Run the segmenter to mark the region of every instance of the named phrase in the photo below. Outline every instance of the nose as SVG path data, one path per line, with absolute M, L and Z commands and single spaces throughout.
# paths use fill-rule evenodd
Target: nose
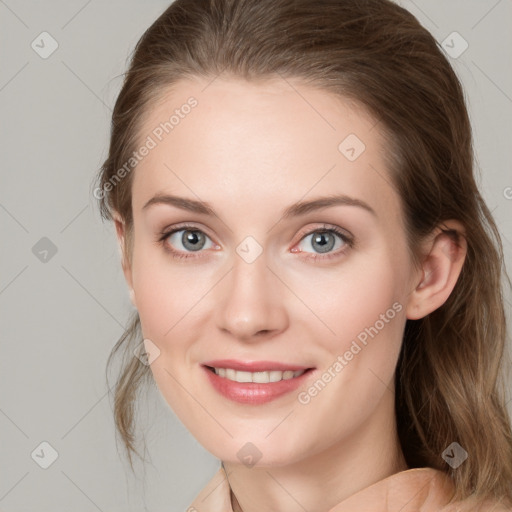
M 225 333 L 229 333 L 233 338 L 246 342 L 252 342 L 273 337 L 287 328 L 289 320 L 283 297 L 283 293 L 285 286 L 268 265 L 264 252 L 256 260 L 251 263 L 247 262 L 237 254 L 234 255 L 233 268 L 216 288 L 215 306 L 216 310 L 215 318 L 217 327 Z

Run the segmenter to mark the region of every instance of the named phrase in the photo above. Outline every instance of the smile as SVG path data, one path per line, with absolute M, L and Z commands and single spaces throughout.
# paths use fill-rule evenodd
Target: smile
M 291 394 L 308 379 L 312 378 L 314 368 L 278 362 L 266 361 L 251 362 L 236 360 L 215 360 L 202 364 L 206 379 L 215 391 L 225 398 L 238 403 L 250 405 L 260 405 Z
M 306 370 L 300 370 L 294 371 L 290 370 L 282 371 L 277 370 L 253 372 L 245 371 L 240 371 L 230 368 L 209 368 L 219 376 L 235 382 L 244 383 L 248 383 L 252 382 L 261 384 L 268 383 L 278 382 L 282 380 L 287 380 L 301 376 Z

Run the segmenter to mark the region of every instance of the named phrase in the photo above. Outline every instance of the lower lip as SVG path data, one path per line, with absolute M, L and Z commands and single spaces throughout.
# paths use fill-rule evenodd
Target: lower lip
M 240 383 L 220 376 L 203 366 L 209 380 L 215 390 L 225 397 L 233 401 L 240 403 L 257 405 L 269 402 L 293 391 L 297 389 L 311 373 L 312 369 L 309 369 L 298 377 L 293 378 L 270 383 Z

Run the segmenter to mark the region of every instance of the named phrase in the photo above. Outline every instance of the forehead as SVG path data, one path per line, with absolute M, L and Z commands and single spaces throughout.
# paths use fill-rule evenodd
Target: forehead
M 241 79 L 218 77 L 214 79 L 197 79 L 178 82 L 152 106 L 139 135 L 140 146 L 146 141 L 151 148 L 137 165 L 133 185 L 133 210 L 140 209 L 155 193 L 174 193 L 202 199 L 215 204 L 238 207 L 243 204 L 250 210 L 261 210 L 258 201 L 264 199 L 265 209 L 273 202 L 281 205 L 295 202 L 304 197 L 336 192 L 352 195 L 372 204 L 377 211 L 395 207 L 398 199 L 391 187 L 384 161 L 385 144 L 375 120 L 358 104 L 318 88 L 280 77 L 271 80 L 248 82 Z

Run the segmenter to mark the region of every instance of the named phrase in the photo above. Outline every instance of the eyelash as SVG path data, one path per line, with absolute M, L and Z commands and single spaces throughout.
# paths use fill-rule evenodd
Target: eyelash
M 303 234 L 300 239 L 301 242 L 305 237 L 315 233 L 333 233 L 339 237 L 346 245 L 345 248 L 333 253 L 326 253 L 325 257 L 320 254 L 314 254 L 306 253 L 305 259 L 314 261 L 321 260 L 329 260 L 342 255 L 349 249 L 353 248 L 355 244 L 354 239 L 350 237 L 339 229 L 332 226 L 325 225 L 320 228 L 317 228 Z M 186 253 L 182 253 L 170 248 L 166 243 L 167 238 L 173 234 L 180 231 L 197 231 L 209 236 L 200 229 L 195 226 L 186 224 L 182 225 L 176 226 L 169 230 L 160 232 L 157 241 L 163 246 L 164 250 L 170 254 L 174 259 L 188 259 L 197 257 Z M 300 253 L 304 251 L 296 251 Z

